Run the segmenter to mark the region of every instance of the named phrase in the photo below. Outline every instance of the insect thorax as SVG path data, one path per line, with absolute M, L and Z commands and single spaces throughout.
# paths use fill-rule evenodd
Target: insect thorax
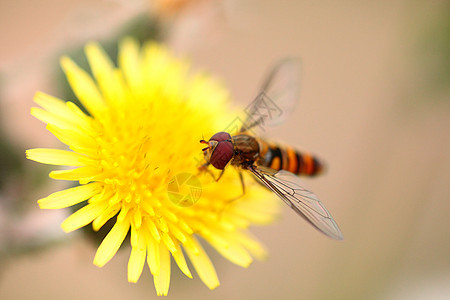
M 232 163 L 234 165 L 241 165 L 241 164 L 255 161 L 259 155 L 259 144 L 256 138 L 249 135 L 240 134 L 242 135 L 237 135 L 232 137 L 233 144 L 234 148 L 234 155 Z

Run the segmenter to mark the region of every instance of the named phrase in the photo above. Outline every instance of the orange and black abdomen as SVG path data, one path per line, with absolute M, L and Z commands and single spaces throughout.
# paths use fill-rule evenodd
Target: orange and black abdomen
M 258 162 L 259 165 L 277 170 L 285 170 L 298 175 L 302 175 L 313 176 L 319 174 L 323 169 L 322 163 L 315 157 L 309 153 L 296 150 L 291 147 L 268 143 L 260 141 L 261 148 L 260 153 L 261 158 Z

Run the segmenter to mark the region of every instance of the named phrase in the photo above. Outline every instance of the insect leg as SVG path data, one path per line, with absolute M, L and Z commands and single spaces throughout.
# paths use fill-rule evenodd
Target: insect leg
M 214 174 L 208 167 L 210 164 L 210 162 L 207 162 L 198 167 L 199 173 L 202 172 L 206 172 L 211 175 L 213 179 L 217 182 L 218 182 L 224 173 L 225 171 L 225 169 L 222 170 L 222 171 L 217 178 L 216 178 Z
M 244 179 L 242 173 L 242 171 L 241 170 L 237 171 L 239 172 L 239 175 L 242 187 L 242 192 L 243 192 L 241 196 L 243 196 L 245 193 L 245 184 Z
M 216 180 L 215 178 L 216 182 L 218 182 L 224 173 L 225 171 L 225 170 L 224 168 L 220 174 Z

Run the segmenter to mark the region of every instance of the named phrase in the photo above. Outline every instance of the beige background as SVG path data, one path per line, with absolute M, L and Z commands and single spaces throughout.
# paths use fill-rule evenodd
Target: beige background
M 436 84 L 443 58 L 450 59 L 440 47 L 441 22 L 448 22 L 448 5 L 443 1 L 366 1 L 285 1 L 230 0 L 217 2 L 201 1 L 166 21 L 170 46 L 178 52 L 189 55 L 196 66 L 203 67 L 220 76 L 230 88 L 238 104 L 244 106 L 253 98 L 268 66 L 285 55 L 297 55 L 303 60 L 301 99 L 293 117 L 282 126 L 267 133 L 271 138 L 303 147 L 318 154 L 326 160 L 330 168 L 326 175 L 306 182 L 317 193 L 337 220 L 345 236 L 344 242 L 336 242 L 318 233 L 286 207 L 282 218 L 273 225 L 252 229 L 271 253 L 267 262 L 255 262 L 247 270 L 234 266 L 208 247 L 222 285 L 211 292 L 196 278 L 190 281 L 175 266 L 168 298 L 177 299 L 425 299 L 450 297 L 450 239 L 449 230 L 450 192 L 449 85 Z M 35 90 L 52 91 L 47 64 L 57 54 L 88 39 L 106 35 L 139 12 L 152 10 L 145 1 L 0 1 L 1 125 L 20 150 L 41 146 L 59 145 L 28 112 Z M 0 299 L 145 299 L 156 298 L 151 276 L 147 268 L 137 284 L 127 283 L 126 269 L 129 250 L 123 251 L 101 270 L 91 264 L 96 249 L 77 234 L 70 234 L 72 239 L 44 250 L 20 255 L 10 255 L 2 261 L 0 277 Z M 43 222 L 40 218 L 59 223 L 59 212 L 33 211 L 34 222 Z M 33 227 L 33 221 L 27 220 L 27 226 Z M 44 196 L 46 192 L 42 191 L 36 197 Z

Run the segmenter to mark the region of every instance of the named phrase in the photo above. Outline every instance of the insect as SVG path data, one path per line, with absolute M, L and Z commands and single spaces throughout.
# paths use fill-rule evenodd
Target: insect
M 297 151 L 290 147 L 270 143 L 250 132 L 253 128 L 280 123 L 292 112 L 298 97 L 299 75 L 298 60 L 289 58 L 281 61 L 272 69 L 264 83 L 256 99 L 247 110 L 247 119 L 237 133 L 233 135 L 227 132 L 219 132 L 213 135 L 208 141 L 204 140 L 199 141 L 208 146 L 202 150 L 206 163 L 199 168 L 212 173 L 208 168 L 209 164 L 215 168 L 222 171 L 216 180 L 220 179 L 228 165 L 238 168 L 244 194 L 245 188 L 242 171 L 250 171 L 256 179 L 280 198 L 299 215 L 320 231 L 333 239 L 342 240 L 343 236 L 338 226 L 331 215 L 314 193 L 302 187 L 299 175 L 312 176 L 318 174 L 323 170 L 323 166 L 319 159 L 309 153 Z

